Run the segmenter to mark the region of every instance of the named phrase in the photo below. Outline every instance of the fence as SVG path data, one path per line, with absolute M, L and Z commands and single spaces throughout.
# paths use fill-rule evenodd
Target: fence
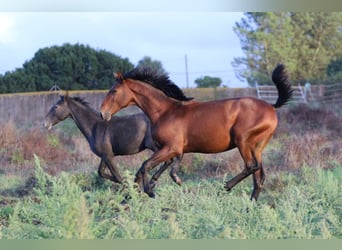
M 309 84 L 305 84 L 305 86 L 301 86 L 299 83 L 297 86 L 291 86 L 294 90 L 293 95 L 292 102 L 303 103 L 311 103 L 315 102 L 324 103 L 338 103 L 342 102 L 342 85 L 340 82 L 339 84 L 325 85 L 318 85 L 312 86 Z M 256 87 L 257 97 L 270 103 L 275 103 L 278 96 L 277 90 L 275 86 L 267 85 L 257 85 Z
M 63 92 L 42 92 L 30 93 L 4 94 L 0 95 L 0 123 L 12 120 L 19 125 L 41 125 L 44 117 L 53 104 L 59 99 L 59 94 Z M 201 89 L 197 88 L 189 89 L 184 89 L 185 95 L 194 97 L 198 100 L 205 101 L 216 99 L 241 97 L 248 96 L 257 97 L 271 103 L 275 103 L 277 96 L 277 89 L 273 86 L 259 86 L 256 88 L 233 88 Z M 340 104 L 342 101 L 342 84 L 335 84 L 333 85 L 325 85 L 313 86 L 306 88 L 299 85 L 292 87 L 295 89 L 293 102 L 303 102 L 310 103 L 315 102 L 333 104 Z M 102 101 L 107 91 L 71 91 L 68 93 L 72 96 L 77 95 L 85 99 L 95 110 L 99 110 Z M 135 107 L 130 107 L 123 112 L 126 113 L 133 113 L 139 110 Z

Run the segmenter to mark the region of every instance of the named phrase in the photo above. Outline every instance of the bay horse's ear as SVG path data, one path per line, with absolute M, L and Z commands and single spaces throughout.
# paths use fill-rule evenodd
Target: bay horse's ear
M 121 83 L 123 79 L 123 76 L 121 72 L 114 72 L 113 75 L 116 81 L 120 82 Z

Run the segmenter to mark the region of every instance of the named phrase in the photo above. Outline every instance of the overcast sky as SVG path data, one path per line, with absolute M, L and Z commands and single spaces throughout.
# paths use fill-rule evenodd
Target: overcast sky
M 188 60 L 189 86 L 195 88 L 194 79 L 206 75 L 221 78 L 224 85 L 231 87 L 242 87 L 247 85 L 235 78 L 235 73 L 231 65 L 233 58 L 243 56 L 238 37 L 233 31 L 233 27 L 244 15 L 240 12 L 0 12 L 0 74 L 22 67 L 23 62 L 30 60 L 38 49 L 66 43 L 81 43 L 96 49 L 104 49 L 129 60 L 135 65 L 145 56 L 149 56 L 154 60 L 161 61 L 165 70 L 169 73 L 171 80 L 181 87 L 186 87 L 185 60 L 185 53 Z

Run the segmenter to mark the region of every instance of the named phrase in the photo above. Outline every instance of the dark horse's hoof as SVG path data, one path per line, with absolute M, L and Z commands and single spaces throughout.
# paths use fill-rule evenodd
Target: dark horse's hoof
M 150 192 L 146 192 L 149 197 L 151 198 L 155 198 L 155 193 L 151 191 Z
M 129 194 L 125 194 L 127 195 L 124 195 L 124 199 L 119 203 L 123 205 L 124 205 L 128 203 L 128 201 L 132 199 L 132 198 Z

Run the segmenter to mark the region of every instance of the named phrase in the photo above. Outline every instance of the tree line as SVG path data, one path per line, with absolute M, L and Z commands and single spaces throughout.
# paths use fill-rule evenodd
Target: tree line
M 256 84 L 271 84 L 270 74 L 277 63 L 282 63 L 286 65 L 291 78 L 292 82 L 304 82 L 308 81 L 315 84 L 342 82 L 342 12 L 256 12 L 258 13 L 247 12 L 241 20 L 235 24 L 234 30 L 240 40 L 241 46 L 245 56 L 236 58 L 232 63 L 237 75 L 240 79 L 245 80 L 252 86 Z
M 112 85 L 113 81 L 112 73 L 118 71 L 128 71 L 134 67 L 132 63 L 126 58 L 122 58 L 114 54 L 104 50 L 96 50 L 81 44 L 65 44 L 62 46 L 55 46 L 39 49 L 31 60 L 24 63 L 22 68 L 17 69 L 12 72 L 6 72 L 0 79 L 0 92 L 5 93 L 36 91 L 47 91 L 56 84 L 59 88 L 67 90 L 81 89 L 107 89 Z
M 47 91 L 52 89 L 75 90 L 85 90 L 106 89 L 110 88 L 113 83 L 113 73 L 118 71 L 122 72 L 126 72 L 134 68 L 134 64 L 130 62 L 128 58 L 123 58 L 105 50 L 96 50 L 87 45 L 67 43 L 61 46 L 53 46 L 39 49 L 31 60 L 24 63 L 22 68 L 7 72 L 3 75 L 0 75 L 0 93 L 30 92 L 35 91 Z M 155 60 L 148 56 L 144 56 L 137 64 L 137 67 L 148 67 L 160 74 L 168 74 L 163 67 L 162 62 Z M 204 77 L 195 80 L 199 87 L 208 87 L 217 86 L 222 82 L 219 78 Z

